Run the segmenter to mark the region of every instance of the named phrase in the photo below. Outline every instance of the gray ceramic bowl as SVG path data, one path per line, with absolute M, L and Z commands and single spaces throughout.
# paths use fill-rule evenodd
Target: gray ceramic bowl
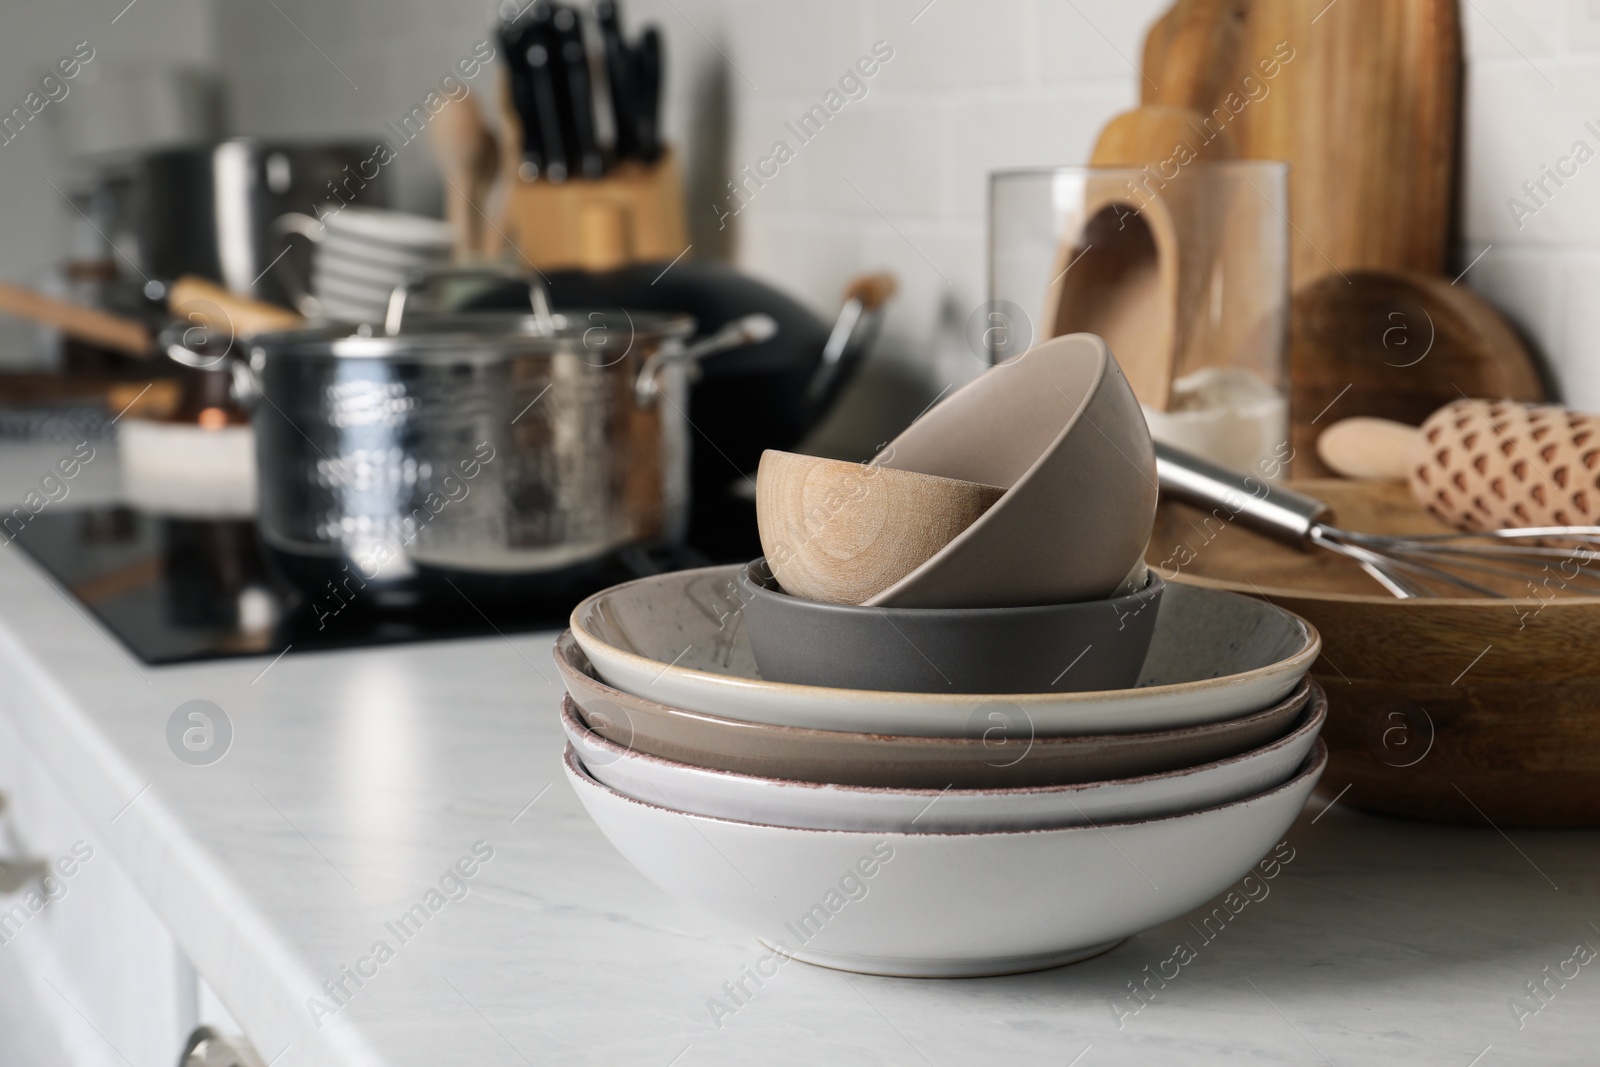
M 1145 588 L 1125 596 L 1067 604 L 998 608 L 891 608 L 832 604 L 790 596 L 783 591 L 761 558 L 739 572 L 738 586 L 752 652 L 763 679 L 804 685 L 886 691 L 1008 694 L 1118 690 L 1135 686 L 1150 646 L 1164 584 L 1152 570 Z

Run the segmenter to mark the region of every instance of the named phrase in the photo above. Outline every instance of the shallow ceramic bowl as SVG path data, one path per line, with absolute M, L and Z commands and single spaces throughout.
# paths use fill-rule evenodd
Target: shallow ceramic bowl
M 1320 741 L 1295 776 L 1278 787 L 1234 803 L 1163 818 L 1060 829 L 982 833 L 890 833 L 804 830 L 694 815 L 628 797 L 592 779 L 569 746 L 564 758 L 566 775 L 587 811 L 614 846 L 645 876 L 674 897 L 749 930 L 773 948 L 804 961 L 853 971 L 900 976 L 973 976 L 1022 972 L 1061 965 L 1105 952 L 1126 937 L 1181 915 L 1225 890 L 1281 839 L 1318 781 L 1327 758 Z
M 1072 334 L 1048 341 L 988 370 L 915 421 L 883 450 L 873 464 L 1005 488 L 1006 492 L 992 507 L 921 565 L 864 603 L 877 606 L 911 608 L 1003 607 L 1103 599 L 1111 595 L 1145 552 L 1157 501 L 1154 452 L 1142 408 L 1103 339 L 1091 334 Z
M 995 608 L 888 608 L 829 603 L 789 595 L 760 558 L 737 575 L 746 631 L 761 676 L 772 681 L 840 688 L 926 693 L 979 693 L 996 694 L 1105 691 L 1134 686 L 1149 650 L 1164 584 L 1152 571 L 1137 593 L 1067 604 Z
M 562 705 L 562 727 L 585 769 L 602 784 L 630 796 L 694 814 L 809 829 L 902 832 L 970 832 L 1052 828 L 1161 817 L 1228 803 L 1273 788 L 1290 778 L 1312 749 L 1326 714 L 1325 700 L 1309 706 L 1294 729 L 1267 745 L 1218 761 L 1159 774 L 1066 785 L 980 789 L 909 789 L 881 786 L 822 785 L 785 778 L 759 777 L 712 770 L 634 751 L 605 739 L 586 727 L 568 698 Z
M 1175 729 L 1233 718 L 1273 705 L 1296 688 L 1317 655 L 1321 639 L 1304 620 L 1253 598 L 1169 582 L 1163 595 L 1149 652 L 1137 687 L 1106 692 L 1022 694 L 909 693 L 802 686 L 760 679 L 744 629 L 735 565 L 656 575 L 610 588 L 579 603 L 570 619 L 573 634 L 603 680 L 616 688 L 682 709 L 737 720 L 835 731 L 950 737 L 966 736 L 971 720 L 997 704 L 1030 721 L 1035 737 Z
M 1223 759 L 1266 744 L 1286 733 L 1312 699 L 1312 683 L 1304 682 L 1289 697 L 1265 709 L 1233 719 L 1179 729 L 1119 734 L 1057 737 L 1034 736 L 1032 725 L 1018 705 L 990 705 L 970 718 L 966 736 L 945 738 L 826 731 L 737 721 L 674 708 L 622 692 L 601 682 L 569 630 L 557 640 L 554 656 L 581 721 L 594 732 L 630 750 L 717 770 L 822 783 L 923 788 L 981 789 L 1070 784 L 1159 773 Z M 1315 700 L 1326 699 L 1318 687 Z

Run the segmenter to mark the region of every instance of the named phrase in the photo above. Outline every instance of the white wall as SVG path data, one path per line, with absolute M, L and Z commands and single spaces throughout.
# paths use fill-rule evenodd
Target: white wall
M 1145 29 L 1165 0 L 781 0 L 624 0 L 626 23 L 659 22 L 668 42 L 668 130 L 689 156 L 696 255 L 732 248 L 747 267 L 787 286 L 830 315 L 847 278 L 865 269 L 892 267 L 904 283 L 891 317 L 890 358 L 927 362 L 943 300 L 959 320 L 985 297 L 984 174 L 995 167 L 1083 161 L 1102 121 L 1135 101 L 1136 61 Z M 1571 403 L 1600 411 L 1600 263 L 1600 160 L 1588 165 L 1519 230 L 1504 202 L 1581 138 L 1600 151 L 1600 136 L 1584 129 L 1600 112 L 1600 0 L 1474 0 L 1463 4 L 1468 54 L 1460 267 L 1492 245 L 1466 278 L 1510 313 L 1552 361 Z M 378 129 L 414 104 L 492 24 L 493 4 L 477 0 L 216 0 L 216 53 L 229 84 L 231 123 L 238 132 L 336 134 Z M 159 44 L 168 51 L 203 52 L 203 0 L 142 0 L 114 27 L 97 27 L 117 5 L 71 0 L 0 15 L 0 50 L 0 89 L 17 96 L 27 64 L 85 35 L 133 51 L 145 26 L 177 25 L 181 32 Z M 896 49 L 861 101 L 853 102 L 719 233 L 713 204 L 730 167 L 765 157 L 785 122 L 813 103 L 879 38 Z M 0 148 L 6 264 L 46 254 L 48 227 L 35 172 L 14 169 L 10 148 Z M 396 165 L 405 204 L 428 210 L 438 201 L 430 163 L 419 142 Z M 18 208 L 10 189 L 26 177 L 29 209 Z
M 67 247 L 72 210 L 50 183 L 61 185 L 74 131 L 84 129 L 91 110 L 101 115 L 125 102 L 108 98 L 127 84 L 115 74 L 176 66 L 205 70 L 215 67 L 216 37 L 210 0 L 140 0 L 124 11 L 126 0 L 9 0 L 0 7 L 0 114 L 24 105 L 27 95 L 61 58 L 71 55 L 77 42 L 88 41 L 95 57 L 68 85 L 67 95 L 45 107 L 14 141 L 0 145 L 0 278 L 36 283 L 43 274 L 58 265 Z M 12 361 L 31 338 L 14 320 L 0 319 L 0 365 Z

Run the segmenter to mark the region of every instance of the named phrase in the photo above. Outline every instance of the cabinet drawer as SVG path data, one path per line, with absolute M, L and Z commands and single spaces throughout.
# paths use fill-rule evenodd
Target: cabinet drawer
M 0 857 L 12 861 L 24 857 L 49 864 L 50 875 L 0 897 L 0 974 L 13 996 L 25 996 L 35 1010 L 23 1014 L 41 1042 L 54 1041 L 66 1056 L 64 1067 L 172 1067 L 195 1023 L 196 983 L 192 969 L 161 921 L 5 714 L 0 709 L 0 790 L 7 802 L 0 816 Z

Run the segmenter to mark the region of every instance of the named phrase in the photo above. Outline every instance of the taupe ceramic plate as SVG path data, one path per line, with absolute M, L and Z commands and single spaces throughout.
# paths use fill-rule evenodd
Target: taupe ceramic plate
M 999 700 L 976 708 L 965 737 L 926 737 L 829 731 L 737 721 L 675 708 L 622 692 L 601 681 L 569 630 L 556 642 L 554 658 L 582 720 L 589 728 L 614 743 L 655 756 L 723 771 L 822 783 L 913 788 L 1008 788 L 1070 784 L 1165 772 L 1224 759 L 1272 742 L 1289 731 L 1311 702 L 1325 703 L 1321 689 L 1307 681 L 1276 705 L 1239 717 L 1186 728 L 1095 736 L 1033 737 L 1025 709 Z
M 579 603 L 569 620 L 573 635 L 603 680 L 619 689 L 679 708 L 723 718 L 818 730 L 954 737 L 966 736 L 972 717 L 995 703 L 1022 708 L 1037 736 L 1089 735 L 1177 729 L 1236 718 L 1279 702 L 1296 689 L 1318 655 L 1321 639 L 1303 619 L 1254 598 L 1169 581 L 1160 602 L 1154 634 L 1136 687 L 1102 691 L 998 694 L 928 693 L 833 688 L 763 680 L 755 666 L 736 579 L 738 565 L 665 573 L 612 587 Z M 1063 647 L 1060 669 L 1067 670 L 1083 648 Z

